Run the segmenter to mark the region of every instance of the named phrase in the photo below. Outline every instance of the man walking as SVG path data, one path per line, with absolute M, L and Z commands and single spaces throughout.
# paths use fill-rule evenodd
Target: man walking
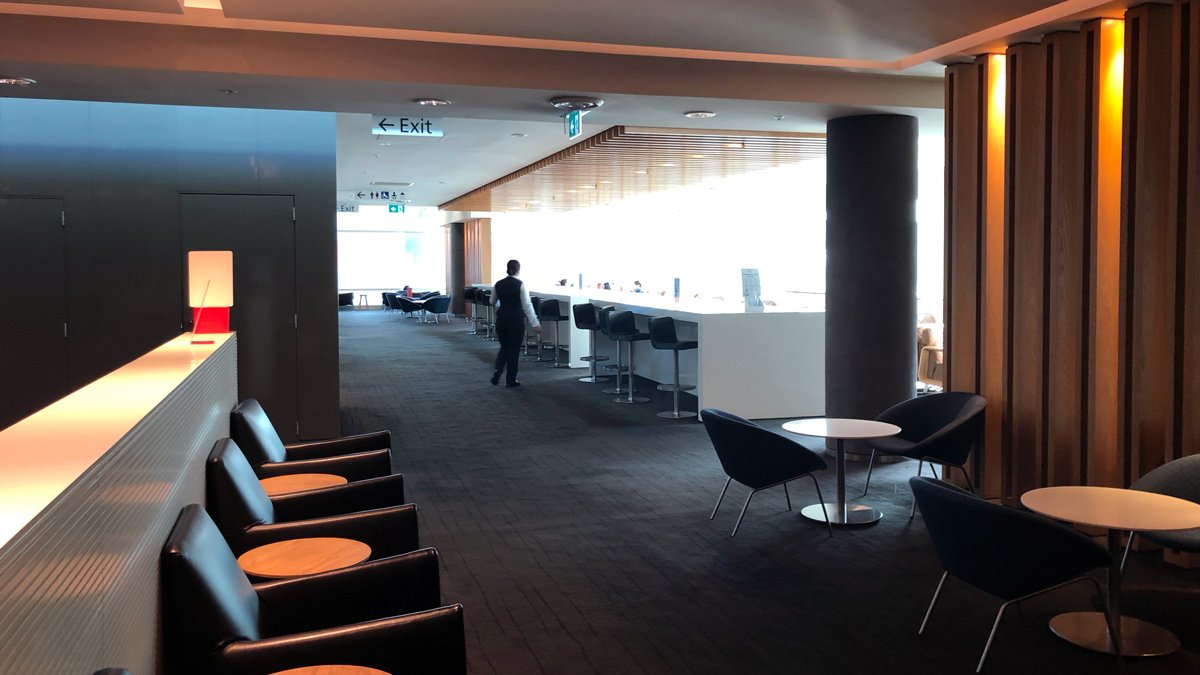
M 497 385 L 502 375 L 507 369 L 506 388 L 514 388 L 522 384 L 516 379 L 520 354 L 524 343 L 526 317 L 536 333 L 541 333 L 541 326 L 534 312 L 528 291 L 518 276 L 520 271 L 520 263 L 516 260 L 508 260 L 506 268 L 508 276 L 494 284 L 492 303 L 497 306 L 496 319 L 496 330 L 500 345 L 500 349 L 495 362 L 495 370 L 490 383 Z

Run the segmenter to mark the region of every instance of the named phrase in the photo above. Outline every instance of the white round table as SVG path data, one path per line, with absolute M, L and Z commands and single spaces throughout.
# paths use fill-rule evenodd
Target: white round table
M 802 435 L 836 439 L 837 498 L 835 503 L 815 504 L 804 507 L 800 512 L 806 517 L 821 522 L 829 521 L 833 525 L 860 525 L 874 523 L 882 518 L 882 513 L 870 506 L 861 504 L 847 504 L 845 490 L 845 463 L 844 440 L 860 440 L 892 436 L 902 431 L 898 426 L 877 421 L 839 418 L 811 418 L 787 422 L 782 426 L 785 431 Z
M 1165 531 L 1200 527 L 1200 504 L 1155 493 L 1115 488 L 1088 486 L 1060 486 L 1033 490 L 1022 495 L 1021 503 L 1032 511 L 1057 520 L 1107 529 L 1107 541 L 1112 560 L 1108 573 L 1108 609 L 1113 619 L 1112 636 L 1104 612 L 1071 612 L 1055 616 L 1049 624 L 1053 632 L 1073 644 L 1096 651 L 1116 653 L 1115 645 L 1121 644 L 1121 656 L 1153 656 L 1169 654 L 1179 649 L 1180 641 L 1169 630 L 1143 620 L 1121 616 L 1121 534 L 1132 531 Z

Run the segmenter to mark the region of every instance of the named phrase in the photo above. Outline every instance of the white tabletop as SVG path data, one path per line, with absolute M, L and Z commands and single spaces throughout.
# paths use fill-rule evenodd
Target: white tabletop
M 809 436 L 840 439 L 865 439 L 885 437 L 898 434 L 901 430 L 897 425 L 869 420 L 838 418 L 811 418 L 787 422 L 782 426 L 785 431 Z
M 1021 502 L 1028 509 L 1054 519 L 1084 525 L 1130 531 L 1158 531 L 1200 528 L 1200 504 L 1164 495 L 1136 490 L 1091 486 L 1060 486 L 1036 489 L 1022 495 Z

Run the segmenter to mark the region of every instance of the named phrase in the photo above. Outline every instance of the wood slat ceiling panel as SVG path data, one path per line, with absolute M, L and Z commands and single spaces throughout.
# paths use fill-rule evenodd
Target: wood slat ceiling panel
M 26 0 L 26 4 L 74 7 L 109 10 L 118 10 L 178 14 L 183 14 L 183 0 Z
M 615 126 L 581 142 L 441 205 L 444 210 L 471 211 L 567 211 L 605 204 L 647 193 L 701 183 L 709 179 L 727 177 L 825 158 L 825 134 L 712 130 L 661 129 Z

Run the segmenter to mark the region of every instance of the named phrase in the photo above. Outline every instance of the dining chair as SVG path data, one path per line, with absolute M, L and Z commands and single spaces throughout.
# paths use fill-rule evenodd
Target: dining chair
M 1132 483 L 1130 489 L 1156 493 L 1200 503 L 1200 456 L 1195 454 L 1168 462 L 1147 473 Z M 1141 536 L 1159 545 L 1172 550 L 1190 552 L 1200 552 L 1200 529 L 1178 530 L 1140 533 Z M 1123 569 L 1134 540 L 1139 533 L 1129 532 L 1121 563 Z
M 345 477 L 349 481 L 391 475 L 390 430 L 317 441 L 311 441 L 284 445 L 263 408 L 255 398 L 246 398 L 236 405 L 230 414 L 230 435 L 240 448 L 260 478 L 300 473 L 329 473 Z
M 863 497 L 868 491 L 877 452 L 918 460 L 918 476 L 922 475 L 925 462 L 943 465 L 943 477 L 947 466 L 953 466 L 962 473 L 971 492 L 975 490 L 963 466 L 977 443 L 983 426 L 986 401 L 981 395 L 965 392 L 948 392 L 921 396 L 898 403 L 877 416 L 875 420 L 900 426 L 901 431 L 897 435 L 870 440 L 872 450 Z M 911 519 L 916 513 L 915 500 L 909 514 Z M 936 479 L 936 470 L 931 465 Z
M 302 577 L 251 584 L 215 524 L 198 503 L 183 508 L 160 554 L 161 602 L 164 671 L 186 675 L 207 675 L 213 673 L 268 673 L 301 667 L 334 664 L 369 666 L 392 673 L 467 673 L 462 604 L 442 606 L 437 550 L 427 549 L 351 567 Z
M 976 669 L 981 672 L 1001 621 L 1009 606 L 1080 581 L 1090 582 L 1101 597 L 1099 582 L 1085 573 L 1098 568 L 1107 568 L 1112 560 L 1108 551 L 1088 537 L 1042 516 L 992 503 L 950 484 L 927 477 L 912 477 L 909 482 L 943 572 L 918 632 L 923 635 L 948 575 L 1004 600 L 996 616 Z
M 751 489 L 730 535 L 735 536 L 753 496 L 760 491 L 782 485 L 789 512 L 792 508 L 786 484 L 793 479 L 811 477 L 824 510 L 824 501 L 814 472 L 828 468 L 826 462 L 817 454 L 796 441 L 782 436 L 731 413 L 713 408 L 707 408 L 701 411 L 703 423 L 728 479 L 710 516 L 713 520 L 731 482 L 735 480 Z M 826 524 L 831 537 L 832 527 L 826 512 Z

